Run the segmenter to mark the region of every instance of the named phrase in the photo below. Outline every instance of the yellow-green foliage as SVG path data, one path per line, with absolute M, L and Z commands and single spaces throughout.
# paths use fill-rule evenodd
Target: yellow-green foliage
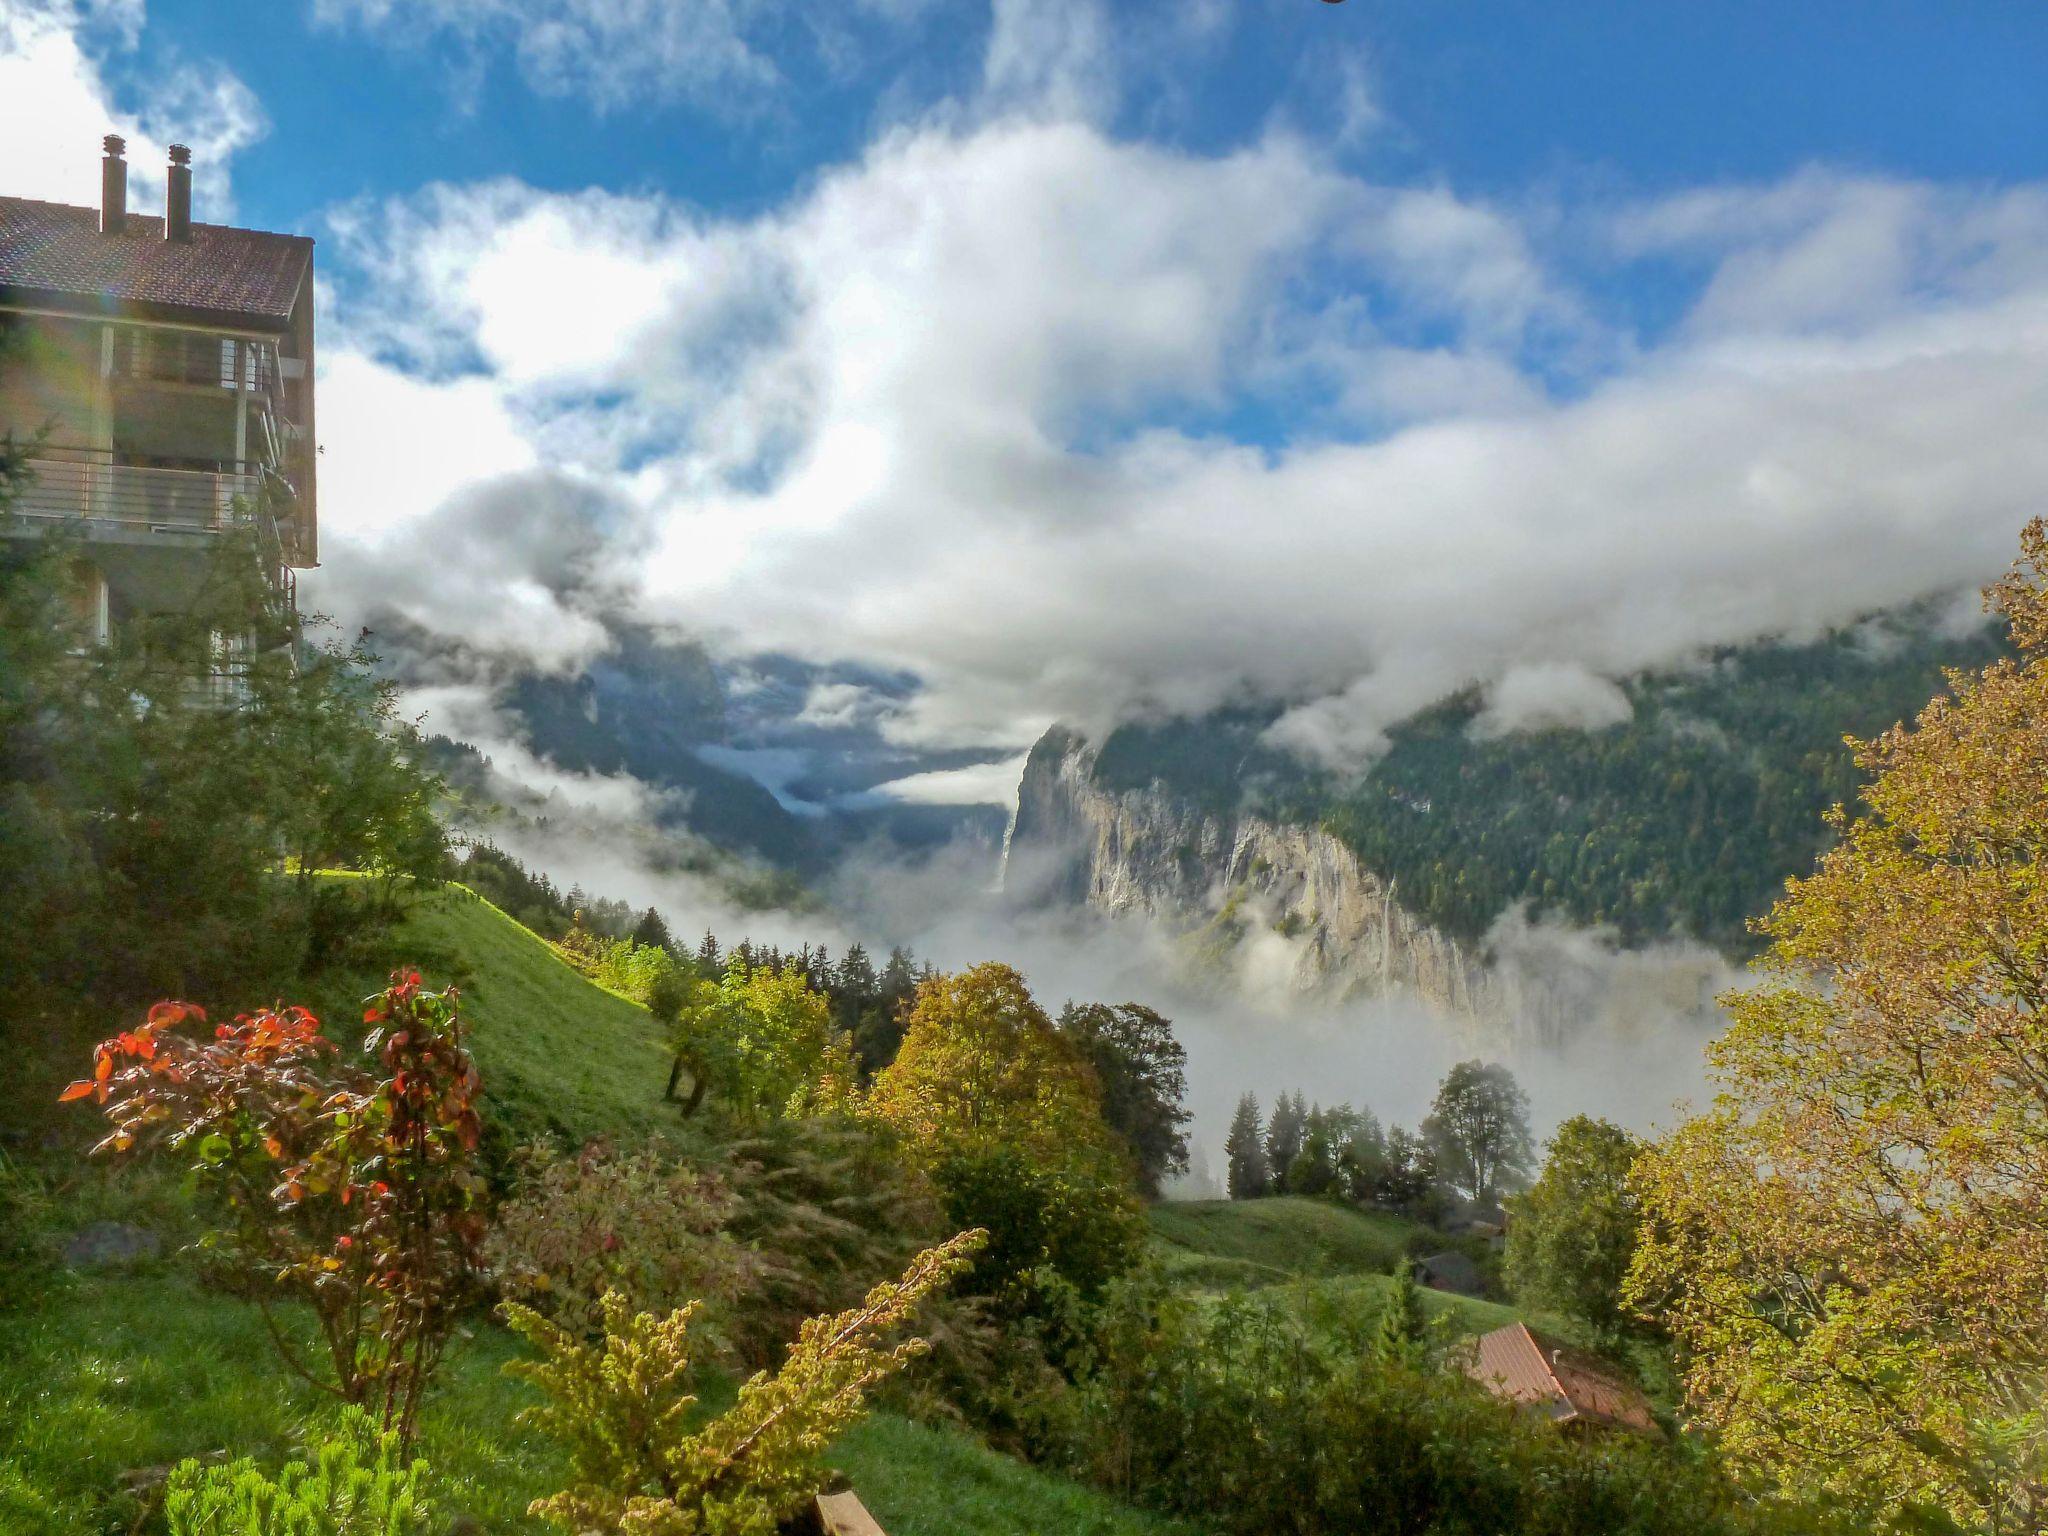
M 729 973 L 722 987 L 736 1031 L 733 1044 L 737 1067 L 733 1107 L 744 1116 L 760 1118 L 807 1102 L 825 1079 L 847 1080 L 851 1067 L 850 1046 L 833 1036 L 829 1000 L 797 972 L 756 970 L 749 975 Z
M 917 1256 L 900 1279 L 877 1285 L 855 1309 L 805 1321 L 779 1373 L 757 1373 L 741 1387 L 735 1406 L 692 1435 L 685 1430 L 695 1399 L 685 1388 L 691 1366 L 690 1326 L 699 1308 L 694 1303 L 664 1316 L 633 1312 L 616 1293 L 604 1298 L 604 1339 L 593 1345 L 513 1303 L 505 1308 L 510 1324 L 542 1352 L 543 1360 L 514 1362 L 506 1370 L 540 1386 L 551 1400 L 520 1417 L 563 1443 L 572 1457 L 573 1484 L 531 1508 L 570 1532 L 626 1536 L 768 1536 L 823 1483 L 819 1460 L 834 1439 L 863 1416 L 866 1393 L 928 1347 L 922 1339 L 885 1342 L 923 1300 L 962 1272 L 985 1237 L 969 1231 Z
M 590 958 L 584 960 L 584 951 L 565 941 L 565 949 L 596 982 L 647 1006 L 664 982 L 679 972 L 678 962 L 664 949 L 657 946 L 636 944 L 630 938 L 611 941 L 599 941 L 592 946 Z
M 1758 986 L 1724 996 L 1733 1024 L 1710 1052 L 1721 1090 L 1714 1106 L 1637 1160 L 1632 1183 L 1648 1218 L 1629 1278 L 1630 1301 L 1658 1315 L 1680 1343 L 1688 1398 L 1734 1459 L 1784 1484 L 1872 1502 L 1877 1521 L 1933 1509 L 1968 1529 L 2041 1531 L 2048 1480 L 2048 1415 L 2042 1408 L 2048 1325 L 2048 942 L 2048 530 L 2037 520 L 2024 534 L 2022 565 L 1994 592 L 2021 654 L 1975 675 L 1952 674 L 1953 698 L 1932 701 L 1915 723 L 1858 745 L 1867 815 L 1835 814 L 1841 838 L 1809 877 L 1792 883 L 1763 926 L 1773 939 Z
M 433 1526 L 424 1492 L 427 1470 L 425 1461 L 402 1462 L 396 1432 L 379 1435 L 370 1417 L 359 1408 L 347 1407 L 341 1434 L 320 1447 L 313 1465 L 289 1462 L 274 1481 L 249 1458 L 224 1466 L 208 1466 L 186 1459 L 170 1475 L 165 1508 L 170 1536 L 424 1536 Z

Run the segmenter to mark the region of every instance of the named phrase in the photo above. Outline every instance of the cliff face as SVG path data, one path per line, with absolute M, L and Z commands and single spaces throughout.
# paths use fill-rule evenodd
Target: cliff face
M 1496 927 L 1490 953 L 1436 930 L 1400 905 L 1397 888 L 1363 865 L 1349 848 L 1322 830 L 1243 815 L 1225 819 L 1195 810 L 1157 791 L 1107 792 L 1093 780 L 1094 752 L 1082 739 L 1056 728 L 1037 744 L 1027 762 L 1005 864 L 1005 888 L 1019 901 L 1043 905 L 1084 905 L 1109 914 L 1141 914 L 1161 921 L 1219 957 L 1255 958 L 1262 978 L 1279 972 L 1298 990 L 1411 999 L 1432 1012 L 1502 1027 L 1526 1037 L 1558 1041 L 1600 1018 L 1625 1019 L 1646 1014 L 1710 1018 L 1713 993 L 1729 979 L 1719 958 L 1696 946 L 1668 946 L 1657 952 L 1615 952 L 1594 934 L 1533 928 L 1513 917 Z
M 1345 846 L 1317 828 L 1280 825 L 1251 815 L 1219 820 L 1149 791 L 1110 793 L 1093 783 L 1094 752 L 1077 737 L 1055 729 L 1035 746 L 1023 774 L 1005 873 L 1006 888 L 1027 902 L 1084 904 L 1112 914 L 1141 913 L 1224 943 L 1281 941 L 1295 986 L 1410 995 L 1439 1011 L 1486 1016 L 1501 1011 L 1498 982 L 1477 955 L 1400 907 L 1395 889 L 1363 866 Z

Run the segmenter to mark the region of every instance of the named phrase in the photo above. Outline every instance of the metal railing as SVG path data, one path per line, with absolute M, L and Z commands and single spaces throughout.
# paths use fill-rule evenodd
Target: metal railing
M 23 516 L 46 519 L 82 518 L 133 528 L 183 532 L 212 531 L 245 524 L 267 489 L 290 494 L 282 478 L 254 463 L 227 461 L 201 466 L 174 466 L 126 461 L 105 450 L 40 447 L 25 461 L 30 478 L 20 488 L 14 511 Z
M 117 339 L 108 376 L 117 383 L 189 385 L 231 391 L 242 389 L 257 398 L 280 420 L 289 419 L 277 349 L 269 343 L 197 332 L 188 333 L 129 326 Z

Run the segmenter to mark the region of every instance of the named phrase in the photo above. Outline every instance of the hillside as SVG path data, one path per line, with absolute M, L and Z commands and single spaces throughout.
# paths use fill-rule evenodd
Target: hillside
M 1787 876 L 1809 867 L 1825 836 L 1820 813 L 1855 796 L 1856 773 L 1842 736 L 1869 736 L 1915 714 L 1943 685 L 1943 667 L 1982 667 L 1998 650 L 1984 630 L 1959 638 L 1916 609 L 1801 644 L 1759 644 L 1717 652 L 1694 668 L 1642 675 L 1625 683 L 1631 718 L 1603 729 L 1488 734 L 1477 694 L 1453 697 L 1390 731 L 1389 748 L 1361 777 L 1322 771 L 1276 747 L 1264 735 L 1280 710 L 1239 710 L 1198 719 L 1121 727 L 1102 741 L 1091 771 L 1094 787 L 1113 796 L 1152 796 L 1226 821 L 1245 815 L 1328 831 L 1399 894 L 1400 905 L 1452 941 L 1470 946 L 1515 902 L 1579 925 L 1610 924 L 1630 943 L 1684 932 L 1738 955 L 1752 944 L 1745 922 L 1766 906 Z
M 279 1368 L 257 1311 L 246 1302 L 199 1284 L 168 1256 L 120 1273 L 61 1274 L 30 1300 L 0 1312 L 0 1523 L 7 1536 L 142 1529 L 131 1492 L 148 1470 L 229 1447 L 273 1464 L 299 1451 L 332 1411 L 331 1402 Z M 391 966 L 416 965 L 435 982 L 457 983 L 492 1122 L 514 1140 L 549 1131 L 571 1141 L 683 1128 L 660 1094 L 668 1060 L 646 1010 L 587 981 L 539 937 L 459 885 L 427 896 L 352 976 L 329 976 L 308 1000 L 345 1038 L 357 1016 L 354 1004 Z M 1132 1510 L 1091 1489 L 993 1452 L 966 1433 L 875 1413 L 832 1453 L 891 1536 L 1024 1536 L 1056 1530 L 1094 1536 L 1167 1536 L 1186 1527 Z M 520 1347 L 504 1329 L 477 1319 L 456 1344 L 426 1409 L 421 1444 L 450 1510 L 505 1535 L 544 1529 L 524 1514 L 528 1501 L 561 1486 L 562 1457 L 549 1442 L 499 1431 L 533 1395 L 500 1372 Z M 146 1166 L 66 1178 L 65 1226 L 99 1220 L 129 1221 L 154 1231 L 171 1254 L 199 1235 L 176 1183 Z M 310 1331 L 308 1316 L 286 1308 L 283 1327 Z
M 668 1061 L 656 1026 L 643 1007 L 592 983 L 568 965 L 547 942 L 462 885 L 451 885 L 423 897 L 381 946 L 382 954 L 357 966 L 349 977 L 322 983 L 323 1019 L 347 1021 L 353 999 L 377 989 L 391 968 L 416 966 L 432 985 L 459 986 L 471 1049 L 484 1075 L 495 1119 L 519 1139 L 549 1131 L 570 1139 L 647 1133 L 677 1127 L 676 1114 L 660 1102 Z
M 1425 1236 L 1426 1229 L 1401 1217 L 1297 1197 L 1278 1197 L 1249 1201 L 1212 1200 L 1159 1203 L 1148 1210 L 1154 1252 L 1169 1275 L 1183 1283 L 1200 1286 L 1251 1288 L 1296 1278 L 1387 1273 L 1397 1259 Z

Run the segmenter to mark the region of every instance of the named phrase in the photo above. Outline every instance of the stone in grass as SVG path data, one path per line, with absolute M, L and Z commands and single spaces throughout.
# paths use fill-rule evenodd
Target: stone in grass
M 162 1241 L 154 1231 L 129 1223 L 103 1220 L 90 1223 L 74 1232 L 64 1243 L 61 1255 L 66 1266 L 81 1269 L 126 1267 L 158 1257 L 162 1249 Z

